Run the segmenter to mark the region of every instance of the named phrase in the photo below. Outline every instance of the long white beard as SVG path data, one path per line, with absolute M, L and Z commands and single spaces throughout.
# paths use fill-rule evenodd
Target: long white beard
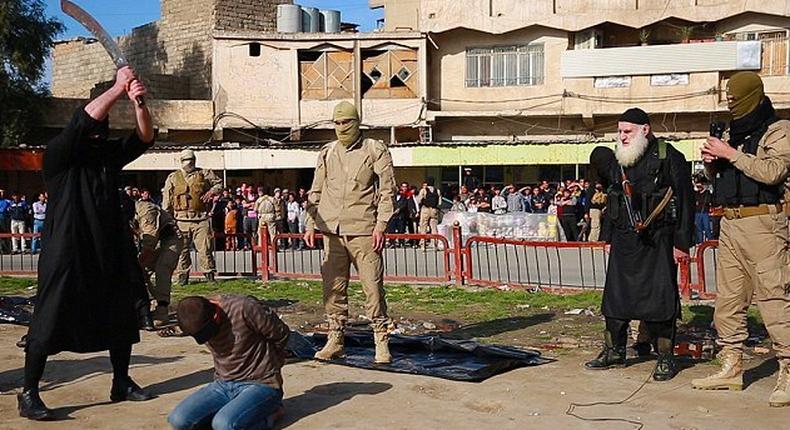
M 648 139 L 645 135 L 640 133 L 639 136 L 631 140 L 630 144 L 626 146 L 622 142 L 618 136 L 617 145 L 615 149 L 615 156 L 619 164 L 624 167 L 631 167 L 640 159 L 646 150 L 649 143 Z

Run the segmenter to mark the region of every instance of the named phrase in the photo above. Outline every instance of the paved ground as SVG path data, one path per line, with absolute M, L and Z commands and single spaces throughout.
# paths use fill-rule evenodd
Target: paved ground
M 640 385 L 652 368 L 652 363 L 637 364 L 624 369 L 596 372 L 582 370 L 582 363 L 593 351 L 573 350 L 560 353 L 556 362 L 539 367 L 525 368 L 492 378 L 482 383 L 460 383 L 425 377 L 368 371 L 310 362 L 288 364 L 284 370 L 287 416 L 278 428 L 297 429 L 492 429 L 632 429 L 637 427 L 626 423 L 580 421 L 564 414 L 570 402 L 610 401 L 623 399 Z M 22 379 L 23 354 L 13 344 L 26 330 L 21 327 L 0 325 L 0 418 L 2 429 L 165 429 L 167 413 L 183 398 L 211 379 L 211 359 L 206 350 L 187 338 L 163 339 L 148 333 L 134 351 L 132 374 L 137 381 L 158 395 L 157 399 L 143 403 L 108 404 L 108 395 L 111 379 L 109 361 L 104 354 L 80 355 L 64 353 L 52 358 L 45 374 L 43 398 L 63 420 L 56 423 L 33 423 L 17 417 L 15 394 Z M 641 420 L 647 429 L 786 429 L 789 410 L 769 408 L 766 400 L 774 384 L 775 361 L 762 362 L 750 361 L 749 388 L 742 392 L 697 392 L 688 387 L 690 379 L 711 372 L 712 366 L 702 363 L 685 370 L 674 380 L 667 383 L 649 383 L 628 404 L 578 409 L 579 413 L 592 417 L 607 416 Z

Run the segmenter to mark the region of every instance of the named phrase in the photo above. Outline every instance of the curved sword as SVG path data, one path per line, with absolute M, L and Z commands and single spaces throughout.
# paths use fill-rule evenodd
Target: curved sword
M 111 58 L 117 68 L 121 68 L 129 65 L 125 56 L 113 38 L 107 32 L 100 23 L 93 18 L 89 13 L 71 1 L 67 0 L 61 0 L 61 7 L 64 13 L 68 15 L 77 21 L 83 26 L 99 41 Z M 143 97 L 137 97 L 136 101 L 138 106 L 143 106 L 145 103 Z

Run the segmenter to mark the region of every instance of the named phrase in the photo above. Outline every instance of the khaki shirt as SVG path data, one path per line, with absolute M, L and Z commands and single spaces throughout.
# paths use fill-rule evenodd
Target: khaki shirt
M 201 221 L 209 218 L 209 211 L 198 212 L 194 211 L 173 211 L 173 192 L 175 185 L 175 176 L 177 172 L 173 172 L 167 178 L 163 190 L 163 201 L 162 206 L 164 210 L 174 215 L 175 219 L 179 221 Z M 222 179 L 208 169 L 203 169 L 197 168 L 189 173 L 182 171 L 188 184 L 193 184 L 198 172 L 202 172 L 206 181 L 206 187 L 202 194 L 212 190 L 212 194 L 219 195 L 222 191 Z M 207 203 L 207 208 L 211 208 L 211 203 Z
M 438 206 L 434 209 L 439 209 L 442 203 L 442 195 L 439 189 L 432 186 L 428 186 L 427 188 L 421 188 L 417 196 L 417 201 L 420 206 L 422 202 L 427 196 L 429 191 L 432 192 L 436 192 L 438 196 Z M 433 208 L 428 208 L 421 206 L 420 210 L 425 209 L 431 209 Z
M 141 263 L 146 263 L 145 259 L 152 258 L 159 243 L 161 233 L 166 227 L 171 227 L 177 230 L 175 221 L 171 215 L 152 202 L 139 200 L 135 204 L 135 217 L 134 219 L 135 231 L 140 242 L 141 250 Z
M 255 204 L 256 211 L 260 220 L 270 221 L 275 219 L 275 201 L 273 197 L 265 195 L 258 198 Z
M 758 145 L 756 155 L 747 154 L 739 151 L 731 161 L 734 166 L 740 170 L 747 176 L 761 183 L 769 185 L 774 185 L 785 182 L 790 171 L 790 121 L 780 120 L 770 125 Z
M 383 142 L 371 139 L 363 139 L 347 148 L 336 142 L 332 142 L 324 146 L 319 155 L 313 183 L 308 195 L 306 222 L 306 229 L 317 229 L 325 233 L 356 236 L 371 235 L 374 231 L 385 232 L 390 218 L 394 212 L 394 198 L 396 191 L 393 163 L 389 150 Z

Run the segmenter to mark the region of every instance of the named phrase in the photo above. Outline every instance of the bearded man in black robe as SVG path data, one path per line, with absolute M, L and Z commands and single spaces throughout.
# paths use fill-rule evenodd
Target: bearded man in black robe
M 138 401 L 150 399 L 150 395 L 134 383 L 128 374 L 132 344 L 139 342 L 138 317 L 149 309 L 139 307 L 145 288 L 126 219 L 122 212 L 119 198 L 120 174 L 123 167 L 140 156 L 154 143 L 154 133 L 150 113 L 144 104 L 134 102 L 147 92 L 130 67 L 118 69 L 113 87 L 77 111 L 62 133 L 48 143 L 44 158 L 43 173 L 49 195 L 49 205 L 42 238 L 47 244 L 40 257 L 38 272 L 38 296 L 33 318 L 27 338 L 23 393 L 18 395 L 19 415 L 34 420 L 49 420 L 55 417 L 39 397 L 38 388 L 48 356 L 64 351 L 85 353 L 109 350 L 113 373 L 113 381 L 110 397 L 113 402 L 128 400 Z M 108 139 L 109 127 L 108 114 L 113 105 L 124 96 L 132 100 L 137 127 L 130 136 L 120 141 Z
M 590 162 L 593 173 L 608 190 L 609 196 L 602 237 L 610 251 L 608 269 L 602 303 L 602 312 L 606 319 L 605 346 L 599 356 L 585 365 L 590 369 L 602 369 L 625 365 L 627 332 L 631 319 L 644 321 L 658 353 L 658 358 L 653 375 L 653 380 L 666 381 L 678 374 L 673 355 L 674 349 L 675 322 L 679 315 L 680 305 L 677 281 L 677 264 L 688 257 L 694 231 L 694 203 L 690 170 L 683 155 L 669 144 L 656 138 L 652 132 L 648 115 L 639 108 L 631 108 L 622 115 L 618 124 L 618 139 L 615 151 L 604 147 L 596 148 L 592 153 Z

